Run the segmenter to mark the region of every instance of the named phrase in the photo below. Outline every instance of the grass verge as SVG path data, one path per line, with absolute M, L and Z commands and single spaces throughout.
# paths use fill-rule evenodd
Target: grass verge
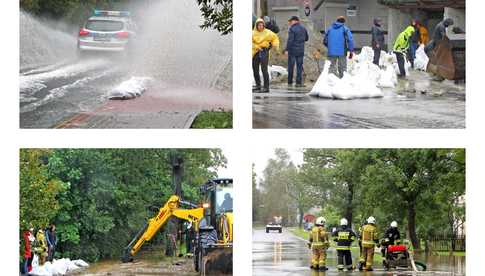
M 233 128 L 233 115 L 232 111 L 201 111 L 195 119 L 190 128 L 197 129 L 229 129 Z

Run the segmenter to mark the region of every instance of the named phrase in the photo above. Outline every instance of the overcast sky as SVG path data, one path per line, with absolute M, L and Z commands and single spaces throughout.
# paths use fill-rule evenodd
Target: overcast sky
M 255 153 L 253 158 L 253 162 L 255 165 L 255 171 L 257 175 L 257 179 L 261 178 L 263 174 L 262 174 L 267 164 L 269 159 L 275 157 L 274 153 L 275 149 L 273 148 L 259 148 Z M 289 154 L 292 161 L 295 165 L 299 165 L 303 163 L 303 153 L 302 149 L 290 148 L 285 149 Z
M 233 152 L 229 149 L 222 149 L 223 154 L 226 158 L 228 162 L 227 163 L 227 168 L 220 168 L 217 170 L 218 176 L 218 178 L 234 178 L 235 176 L 235 170 L 234 170 L 236 166 L 234 163 L 235 163 L 235 157 Z

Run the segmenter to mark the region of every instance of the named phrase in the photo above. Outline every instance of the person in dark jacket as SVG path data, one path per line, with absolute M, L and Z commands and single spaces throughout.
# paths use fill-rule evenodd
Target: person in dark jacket
M 270 18 L 269 16 L 264 16 L 263 19 L 265 26 L 265 28 L 271 30 L 273 33 L 278 34 L 280 30 L 280 29 L 276 22 L 274 18 Z
M 408 50 L 408 54 L 409 60 L 411 64 L 411 68 L 414 68 L 414 62 L 416 55 L 416 51 L 419 45 L 421 34 L 420 36 L 419 25 L 419 21 L 415 20 L 413 20 L 411 24 L 411 25 L 415 30 L 413 34 L 410 39 L 410 44 Z
M 57 241 L 56 228 L 54 224 L 51 224 L 47 230 L 46 228 L 46 232 L 45 234 L 47 242 L 48 248 L 48 255 L 47 260 L 51 262 L 52 262 L 54 258 Z
M 373 63 L 379 66 L 379 62 L 382 48 L 383 48 L 384 44 L 384 33 L 382 30 L 382 20 L 377 18 L 373 21 L 374 24 L 371 29 L 372 39 L 371 45 L 373 50 L 374 50 L 374 54 Z
M 352 264 L 351 247 L 352 244 L 355 240 L 357 235 L 355 233 L 348 225 L 347 219 L 343 218 L 340 221 L 340 225 L 332 234 L 333 239 L 336 243 L 336 248 L 338 256 L 338 263 L 337 267 L 339 271 L 343 271 L 344 267 L 349 271 L 353 270 L 354 268 Z
M 398 225 L 396 221 L 393 221 L 390 225 L 390 226 L 385 232 L 384 237 L 381 243 L 382 246 L 381 249 L 382 256 L 385 258 L 387 250 L 388 245 L 393 245 L 400 244 L 401 242 L 400 231 L 399 233 Z
M 354 48 L 352 34 L 349 28 L 345 26 L 345 18 L 341 15 L 332 25 L 326 32 L 324 37 L 323 44 L 328 48 L 327 54 L 329 61 L 330 59 L 331 64 L 329 72 L 334 74 L 341 78 L 342 78 L 344 73 L 347 69 L 347 53 L 349 53 L 350 60 L 353 56 L 353 52 Z
M 435 28 L 430 42 L 426 45 L 425 50 L 426 53 L 429 57 L 429 52 L 433 50 L 438 42 L 440 42 L 446 35 L 446 29 L 454 24 L 454 22 L 451 18 L 447 18 L 437 24 Z
M 287 44 L 285 49 L 285 53 L 288 57 L 288 85 L 292 85 L 293 81 L 293 74 L 295 65 L 296 63 L 296 87 L 303 87 L 303 80 L 302 76 L 303 72 L 304 50 L 305 46 L 305 42 L 310 38 L 306 29 L 300 22 L 298 16 L 293 16 L 288 20 L 290 27 L 289 27 Z

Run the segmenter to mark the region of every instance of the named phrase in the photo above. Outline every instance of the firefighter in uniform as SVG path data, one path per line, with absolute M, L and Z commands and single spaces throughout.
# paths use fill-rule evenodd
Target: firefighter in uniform
M 375 219 L 372 215 L 367 219 L 367 223 L 362 227 L 360 233 L 360 238 L 362 246 L 362 253 L 361 251 L 359 270 L 372 271 L 372 267 L 374 254 L 375 246 L 379 244 L 377 229 L 375 223 Z
M 337 244 L 336 248 L 338 257 L 338 263 L 337 267 L 340 272 L 346 267 L 349 272 L 354 269 L 352 264 L 351 249 L 351 245 L 354 240 L 355 242 L 356 235 L 354 231 L 348 226 L 348 222 L 346 218 L 342 218 L 340 221 L 340 226 L 332 233 L 333 239 Z
M 381 243 L 382 248 L 381 249 L 382 255 L 385 259 L 387 251 L 387 247 L 390 245 L 396 245 L 401 243 L 400 238 L 400 233 L 398 229 L 398 225 L 396 221 L 392 221 L 394 222 L 391 222 L 390 226 L 385 232 L 384 237 Z
M 325 218 L 319 217 L 316 221 L 314 226 L 311 231 L 309 239 L 309 246 L 312 251 L 312 258 L 311 269 L 317 269 L 323 271 L 327 270 L 326 265 L 326 251 L 329 246 L 329 241 L 328 234 L 325 228 Z

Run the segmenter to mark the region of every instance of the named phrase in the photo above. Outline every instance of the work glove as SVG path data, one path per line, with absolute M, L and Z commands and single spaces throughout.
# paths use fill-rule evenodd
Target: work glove
M 350 52 L 349 55 L 349 59 L 352 59 L 353 57 L 353 52 Z

